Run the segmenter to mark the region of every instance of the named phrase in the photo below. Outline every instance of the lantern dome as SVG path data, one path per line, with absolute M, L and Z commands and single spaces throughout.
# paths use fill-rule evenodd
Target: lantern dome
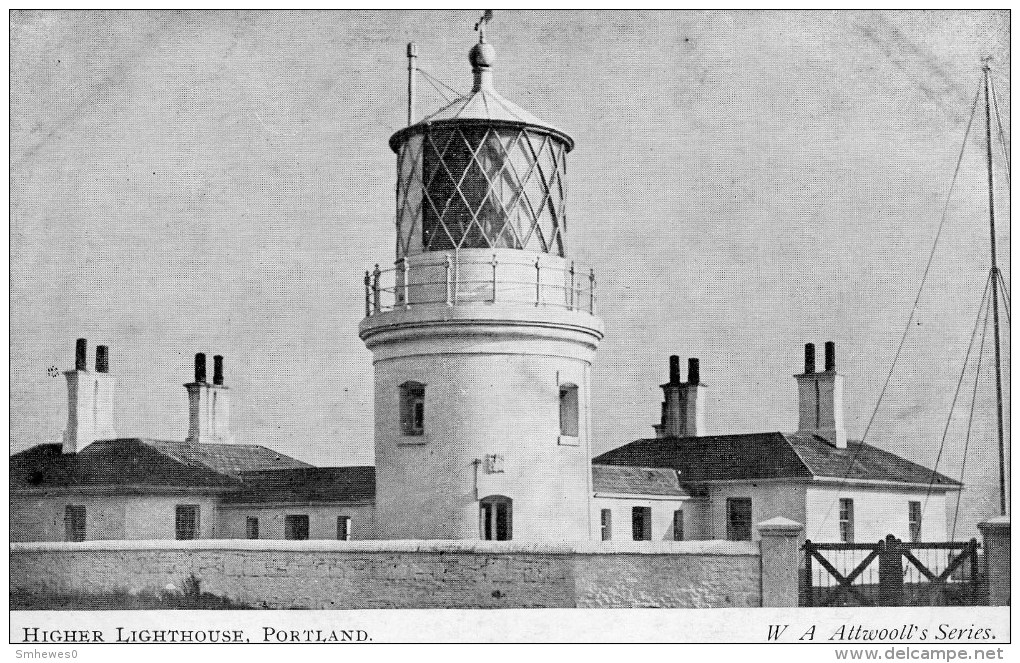
M 565 220 L 566 154 L 575 147 L 570 135 L 507 100 L 494 89 L 491 68 L 496 59 L 495 49 L 483 39 L 469 53 L 475 81 L 471 92 L 421 120 L 396 132 L 388 142 L 398 157 L 397 212 L 397 259 L 426 252 L 485 248 L 516 249 L 565 257 Z

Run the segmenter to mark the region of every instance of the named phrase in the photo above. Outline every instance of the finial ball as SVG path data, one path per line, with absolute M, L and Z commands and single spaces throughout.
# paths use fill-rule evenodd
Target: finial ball
M 476 43 L 471 49 L 469 55 L 469 60 L 473 68 L 491 67 L 496 60 L 496 55 L 495 50 L 491 44 L 487 43 Z

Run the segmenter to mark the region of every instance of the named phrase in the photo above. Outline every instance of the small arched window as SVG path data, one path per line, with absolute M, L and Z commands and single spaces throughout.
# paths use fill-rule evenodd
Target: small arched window
M 482 540 L 489 540 L 504 541 L 512 539 L 512 499 L 499 495 L 495 495 L 480 499 L 480 532 Z
M 569 383 L 560 384 L 559 391 L 559 402 L 560 434 L 563 436 L 574 437 L 578 437 L 578 421 L 579 417 L 578 398 L 578 389 L 577 385 Z
M 423 435 L 425 415 L 424 407 L 425 403 L 425 384 L 409 381 L 399 385 L 399 402 L 401 428 L 404 435 Z

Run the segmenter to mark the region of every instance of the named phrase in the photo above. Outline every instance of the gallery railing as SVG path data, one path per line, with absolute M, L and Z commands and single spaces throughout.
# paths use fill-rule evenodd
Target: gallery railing
M 496 252 L 483 257 L 477 250 L 468 256 L 458 253 L 438 253 L 400 259 L 394 268 L 366 271 L 364 279 L 366 318 L 388 311 L 425 306 L 453 306 L 471 303 L 504 303 L 542 307 L 557 307 L 596 315 L 596 281 L 594 269 L 581 266 L 576 262 L 548 256 L 517 251 Z

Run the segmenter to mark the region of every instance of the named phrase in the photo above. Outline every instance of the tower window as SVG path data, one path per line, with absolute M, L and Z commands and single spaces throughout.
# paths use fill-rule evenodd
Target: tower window
M 351 518 L 348 516 L 337 516 L 337 540 L 351 540 Z
M 911 542 L 917 542 L 921 541 L 922 535 L 922 515 L 921 502 L 917 501 L 910 501 L 908 504 L 908 522 L 909 534 Z
M 78 505 L 67 505 L 65 508 L 65 515 L 64 519 L 65 529 L 65 540 L 72 542 L 80 542 L 85 540 L 86 534 L 86 507 Z
M 839 501 L 839 532 L 841 542 L 850 543 L 854 542 L 854 507 L 853 500 L 848 498 L 841 498 Z
M 414 381 L 402 383 L 399 388 L 401 429 L 404 435 L 423 435 L 425 418 L 425 385 Z
M 579 418 L 578 395 L 578 389 L 577 385 L 566 383 L 559 386 L 559 402 L 560 434 L 564 436 L 577 437 L 579 428 L 578 423 Z
M 512 539 L 512 500 L 504 496 L 489 496 L 480 501 L 480 531 L 482 540 L 490 540 L 503 541 Z
M 752 538 L 751 534 L 752 512 L 752 500 L 749 498 L 727 498 L 727 539 L 733 541 L 750 541 Z
M 177 540 L 189 540 L 196 539 L 199 526 L 199 505 L 177 505 L 175 512 L 175 531 Z
M 307 540 L 309 537 L 309 515 L 285 515 L 285 538 L 289 540 Z
M 608 541 L 612 539 L 612 513 L 610 509 L 601 509 L 601 540 Z
M 258 517 L 253 517 L 249 516 L 246 520 L 246 539 L 259 539 L 259 521 Z
M 633 540 L 638 541 L 650 541 L 652 538 L 652 516 L 650 507 L 632 507 L 632 532 Z
M 676 509 L 673 514 L 673 541 L 680 541 L 684 540 L 684 514 L 682 509 Z

